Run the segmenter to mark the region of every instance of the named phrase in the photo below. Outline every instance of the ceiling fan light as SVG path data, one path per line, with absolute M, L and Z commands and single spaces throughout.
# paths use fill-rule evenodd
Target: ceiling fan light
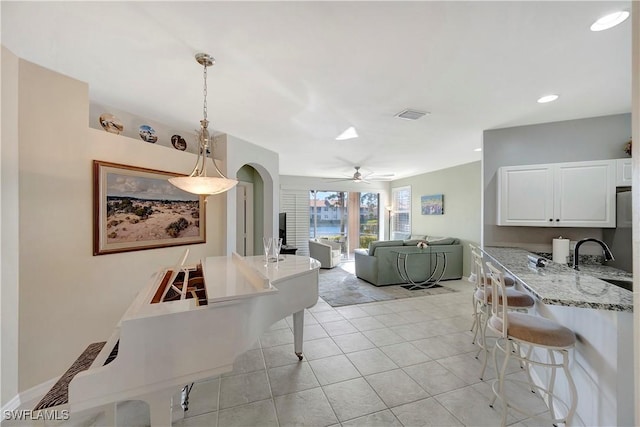
M 348 128 L 335 138 L 337 140 L 346 140 L 351 139 L 359 137 L 358 136 L 357 132 L 353 126 L 352 126 Z
M 591 25 L 590 30 L 596 32 L 606 30 L 618 25 L 626 20 L 630 15 L 628 11 L 618 11 L 602 17 L 597 20 Z

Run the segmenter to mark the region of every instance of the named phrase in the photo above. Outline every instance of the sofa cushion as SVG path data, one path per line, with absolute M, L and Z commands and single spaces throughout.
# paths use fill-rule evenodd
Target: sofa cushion
M 408 240 L 410 240 L 423 241 L 427 239 L 427 236 L 425 235 L 411 235 Z
M 410 240 L 404 240 L 403 245 L 406 246 L 418 246 L 416 245 L 420 242 L 426 242 L 426 239 L 412 239 Z
M 374 241 L 370 242 L 368 254 L 371 256 L 375 255 L 376 248 L 381 247 L 399 246 L 403 246 L 403 241 L 401 240 L 391 240 L 387 241 Z
M 429 245 L 453 245 L 458 244 L 460 243 L 459 239 L 455 238 L 447 237 L 443 237 L 427 236 L 427 241 Z

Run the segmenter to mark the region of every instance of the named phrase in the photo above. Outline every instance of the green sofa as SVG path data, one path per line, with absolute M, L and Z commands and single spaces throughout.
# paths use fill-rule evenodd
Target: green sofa
M 462 278 L 463 264 L 463 251 L 459 239 L 425 236 L 419 239 L 382 241 L 371 242 L 368 249 L 355 249 L 355 266 L 356 276 L 376 286 L 406 283 L 399 274 L 397 264 L 398 252 L 407 253 L 430 252 L 434 254 L 446 253 L 446 266 L 442 280 L 458 279 Z M 425 280 L 433 270 L 433 264 L 435 260 L 435 255 L 409 255 L 407 263 L 407 270 L 412 280 L 417 282 Z M 431 247 L 428 249 L 421 249 L 416 245 L 421 241 L 425 242 Z M 439 276 L 443 265 L 441 254 L 436 276 Z

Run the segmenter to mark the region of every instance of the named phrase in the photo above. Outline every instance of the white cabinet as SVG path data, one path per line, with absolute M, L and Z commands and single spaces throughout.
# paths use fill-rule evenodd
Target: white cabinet
M 623 159 L 616 159 L 616 186 L 622 186 L 624 187 L 632 185 L 632 158 L 625 158 Z
M 532 165 L 526 166 L 501 167 L 498 171 L 498 225 L 529 226 L 550 226 L 549 219 L 554 217 L 553 178 L 553 165 Z
M 615 183 L 616 177 L 615 160 L 607 160 L 536 165 L 501 167 L 498 172 L 498 214 L 497 225 L 560 227 L 615 227 Z

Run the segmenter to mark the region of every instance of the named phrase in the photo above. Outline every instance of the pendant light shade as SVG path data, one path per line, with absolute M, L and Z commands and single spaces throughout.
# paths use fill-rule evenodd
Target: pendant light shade
M 200 195 L 212 195 L 222 193 L 227 191 L 234 187 L 238 182 L 236 180 L 220 177 L 192 176 L 188 176 L 186 177 L 178 177 L 170 178 L 169 182 L 173 185 L 187 192 Z
M 214 155 L 214 142 L 210 135 L 208 130 L 207 109 L 207 67 L 212 66 L 215 62 L 213 58 L 208 54 L 199 52 L 196 56 L 196 61 L 204 67 L 204 91 L 203 118 L 200 122 L 200 130 L 198 134 L 198 156 L 194 168 L 189 176 L 181 177 L 175 177 L 168 179 L 171 184 L 187 192 L 200 195 L 212 195 L 226 192 L 238 184 L 237 180 L 227 178 L 217 166 Z M 218 176 L 207 176 L 207 156 L 210 153 L 215 171 Z

